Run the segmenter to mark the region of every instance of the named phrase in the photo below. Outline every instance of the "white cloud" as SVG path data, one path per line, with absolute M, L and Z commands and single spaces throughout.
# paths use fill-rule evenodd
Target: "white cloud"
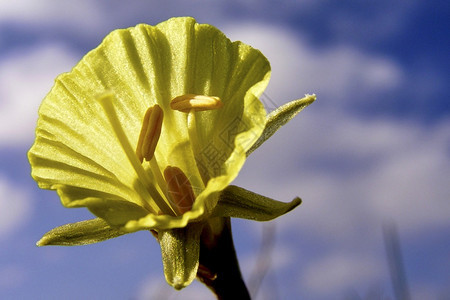
M 263 147 L 252 154 L 235 184 L 286 202 L 298 194 L 305 200 L 301 207 L 276 221 L 284 240 L 289 242 L 293 252 L 299 247 L 312 248 L 326 244 L 326 253 L 309 258 L 308 267 L 297 271 L 300 279 L 314 293 L 321 291 L 338 296 L 343 290 L 372 284 L 381 277 L 388 275 L 376 266 L 386 266 L 381 234 L 382 225 L 386 220 L 393 221 L 398 225 L 402 241 L 420 238 L 425 241 L 429 232 L 448 228 L 450 221 L 448 217 L 450 192 L 448 185 L 450 171 L 448 147 L 450 140 L 450 120 L 444 120 L 439 124 L 425 126 L 419 123 L 392 118 L 379 117 L 363 118 L 345 111 L 341 105 L 342 101 L 367 101 L 351 96 L 362 91 L 375 99 L 373 95 L 415 83 L 406 83 L 406 76 L 400 65 L 388 58 L 375 56 L 344 45 L 318 50 L 310 47 L 302 37 L 276 28 L 249 25 L 227 28 L 226 32 L 234 39 L 241 39 L 262 50 L 272 63 L 274 71 L 268 94 L 277 100 L 286 101 L 311 92 L 318 93 L 318 102 L 313 104 L 267 142 Z M 301 244 L 307 238 L 309 245 Z M 298 236 L 297 243 L 291 236 Z M 335 253 L 347 253 L 340 256 Z
M 31 211 L 31 206 L 28 193 L 23 187 L 15 185 L 0 175 L 0 239 L 8 237 L 10 235 L 19 228 L 27 223 L 28 217 Z
M 284 201 L 290 200 L 297 194 L 303 198 L 304 202 L 297 212 L 283 217 L 279 222 L 287 228 L 295 228 L 294 223 L 306 231 L 312 230 L 323 237 L 340 239 L 345 238 L 359 238 L 372 230 L 379 230 L 382 222 L 385 218 L 395 220 L 403 230 L 417 234 L 435 228 L 442 228 L 449 225 L 448 217 L 450 192 L 447 182 L 450 175 L 447 147 L 450 137 L 448 133 L 449 123 L 445 122 L 434 128 L 424 128 L 412 123 L 404 123 L 389 119 L 373 120 L 361 120 L 346 114 L 319 112 L 307 109 L 278 133 L 264 146 L 252 155 L 239 178 L 245 185 Z M 264 165 L 269 172 L 261 173 L 258 165 Z M 284 152 L 282 147 L 289 147 L 289 151 Z
M 175 16 L 192 16 L 212 21 L 223 15 L 222 5 L 209 1 L 150 1 L 130 0 L 125 2 L 118 0 L 99 1 L 79 0 L 75 2 L 68 0 L 53 1 L 49 0 L 44 0 L 37 2 L 33 0 L 19 0 L 14 2 L 0 1 L 0 26 L 2 22 L 21 27 L 30 26 L 30 31 L 39 28 L 44 33 L 50 30 L 54 32 L 69 32 L 71 36 L 79 35 L 83 38 L 91 38 L 100 39 L 111 30 L 135 25 L 139 23 L 155 24 Z
M 47 25 L 61 26 L 76 25 L 78 29 L 83 31 L 87 34 L 96 26 L 98 26 L 101 19 L 101 10 L 98 3 L 95 1 L 80 0 L 75 2 L 71 1 L 58 1 L 44 0 L 40 1 L 26 0 L 12 1 L 0 1 L 0 20 L 9 22 L 18 23 L 24 25 L 39 24 L 40 26 Z
M 404 82 L 404 75 L 400 66 L 394 61 L 386 57 L 370 55 L 362 52 L 358 49 L 347 45 L 337 45 L 322 49 L 314 47 L 302 36 L 297 33 L 287 31 L 285 28 L 279 28 L 261 24 L 246 23 L 223 27 L 224 31 L 232 40 L 240 40 L 260 50 L 270 60 L 272 67 L 272 78 L 266 93 L 279 103 L 300 97 L 306 93 L 317 93 L 320 101 L 327 101 L 328 105 L 338 106 L 350 102 L 361 102 L 361 99 L 354 96 L 377 94 L 397 88 Z M 363 101 L 375 100 L 368 98 Z
M 300 280 L 299 291 L 303 290 L 307 290 L 310 294 L 327 298 L 342 294 L 347 291 L 364 285 L 368 282 L 373 282 L 378 281 L 383 274 L 384 269 L 380 264 L 371 257 L 361 257 L 337 255 L 331 255 L 328 257 L 324 257 L 319 261 L 306 268 L 301 276 Z
M 259 248 L 262 246 L 259 242 L 254 251 L 243 253 L 242 257 L 240 257 L 239 262 L 243 274 L 248 280 L 252 280 L 250 277 L 254 275 L 255 270 L 260 270 L 259 263 L 267 264 L 267 266 L 269 272 L 281 270 L 286 267 L 288 267 L 291 262 L 294 261 L 296 256 L 301 254 L 297 251 L 294 252 L 292 248 L 290 248 L 288 244 L 277 243 L 276 233 L 270 240 L 266 240 L 267 245 L 263 245 L 266 247 L 270 247 L 269 250 Z M 238 224 L 239 227 L 235 228 L 241 230 L 250 229 L 249 233 L 244 235 L 248 238 L 248 234 L 255 234 L 255 231 L 259 231 L 258 239 L 264 239 L 261 235 L 261 223 L 258 223 L 249 221 L 247 224 Z M 246 242 L 242 239 L 235 239 L 235 242 Z M 271 223 L 272 229 L 276 229 L 275 223 Z M 268 255 L 271 257 L 260 256 L 262 255 Z M 268 226 L 266 222 L 265 226 Z M 265 234 L 263 230 L 262 234 Z
M 329 212 L 331 219 L 333 210 L 338 224 L 352 227 L 360 216 L 346 216 L 345 210 L 360 209 L 366 211 L 377 218 L 391 217 L 415 229 L 426 224 L 442 225 L 446 221 L 442 209 L 450 194 L 444 179 L 449 177 L 447 146 L 450 137 L 448 133 L 449 121 L 431 128 L 424 128 L 419 124 L 384 118 L 363 119 L 347 113 L 334 103 L 323 99 L 323 95 L 351 95 L 356 88 L 370 91 L 393 88 L 402 82 L 403 71 L 396 63 L 385 58 L 374 57 L 347 47 L 326 48 L 319 53 L 304 43 L 301 38 L 275 28 L 251 25 L 239 26 L 224 30 L 234 39 L 242 39 L 262 50 L 272 63 L 274 70 L 271 85 L 272 93 L 284 99 L 295 98 L 288 94 L 318 91 L 319 100 L 303 112 L 259 150 L 266 153 L 255 154 L 258 163 L 268 165 L 277 173 L 276 184 L 283 184 L 277 187 L 271 182 L 261 184 L 261 172 L 255 167 L 255 185 L 274 194 L 276 190 L 288 199 L 296 195 L 291 193 L 292 187 L 302 188 L 305 199 L 318 199 L 304 205 L 303 209 L 317 209 L 314 213 Z M 307 87 L 316 86 L 313 90 L 300 87 L 291 78 L 296 78 Z M 289 147 L 286 152 L 280 153 L 280 145 Z M 317 219 L 317 215 L 309 214 L 308 220 Z M 341 211 L 344 215 L 335 215 Z
M 18 146 L 31 145 L 34 138 L 34 130 L 37 117 L 37 113 L 39 105 L 44 97 L 50 90 L 57 75 L 65 71 L 69 71 L 76 61 L 76 55 L 72 54 L 69 50 L 60 45 L 46 45 L 35 49 L 24 51 L 19 51 L 8 57 L 0 62 L 0 68 L 2 71 L 0 74 L 0 146 Z
M 272 63 L 273 73 L 268 94 L 277 101 L 282 102 L 313 92 L 318 94 L 319 100 L 278 133 L 265 145 L 251 156 L 237 183 L 258 192 L 285 201 L 299 194 L 304 200 L 303 206 L 279 220 L 280 234 L 285 238 L 293 234 L 306 235 L 315 243 L 326 241 L 330 251 L 342 252 L 358 245 L 359 255 L 323 255 L 309 263 L 307 269 L 297 271 L 300 278 L 311 291 L 317 291 L 325 281 L 329 284 L 327 292 L 337 291 L 379 278 L 380 270 L 377 266 L 385 263 L 382 256 L 372 257 L 371 247 L 381 244 L 380 235 L 382 221 L 386 218 L 395 219 L 401 232 L 421 234 L 449 225 L 448 217 L 450 192 L 447 183 L 450 173 L 448 162 L 449 121 L 430 128 L 424 128 L 418 124 L 400 122 L 394 119 L 360 119 L 343 111 L 340 105 L 343 101 L 363 101 L 352 96 L 361 91 L 370 94 L 391 90 L 405 84 L 405 73 L 397 63 L 389 58 L 367 54 L 345 44 L 319 50 L 309 45 L 303 37 L 280 28 L 248 23 L 222 28 L 233 39 L 239 39 L 262 50 Z M 50 45 L 19 54 L 0 63 L 0 146 L 30 144 L 33 137 L 38 104 L 49 90 L 57 73 L 70 70 L 76 61 L 75 56 L 59 45 Z M 211 299 L 211 293 L 198 283 L 179 293 L 173 292 L 163 278 L 143 281 L 139 299 L 150 299 L 158 291 L 165 295 L 184 298 Z M 299 249 L 283 248 L 286 252 L 278 252 L 274 260 L 279 261 L 281 267 L 292 267 L 283 260 Z M 0 196 L 18 190 L 0 181 Z M 0 197 L 0 208 L 7 204 Z M 16 224 L 20 218 L 16 217 L 10 224 Z M 0 224 L 0 236 L 5 225 Z M 356 273 L 361 281 L 355 282 Z M 1 216 L 0 223 L 6 219 Z M 10 13 L 19 13 L 17 9 Z
M 214 298 L 213 293 L 205 286 L 199 282 L 195 280 L 192 284 L 180 291 L 177 291 L 167 284 L 164 278 L 159 276 L 154 276 L 144 279 L 141 283 L 136 296 L 136 300 L 161 299 L 166 299 L 170 300 L 185 299 L 208 300 Z
M 450 208 L 450 189 L 448 185 L 450 174 L 448 147 L 450 139 L 449 122 L 445 122 L 432 128 L 424 128 L 416 124 L 387 119 L 363 120 L 347 114 L 320 112 L 307 109 L 256 152 L 250 158 L 236 184 L 286 202 L 298 194 L 305 201 L 300 207 L 277 220 L 279 239 L 288 243 L 285 247 L 291 247 L 291 251 L 306 250 L 297 261 L 299 283 L 305 282 L 312 294 L 321 291 L 339 295 L 345 289 L 366 287 L 375 284 L 382 275 L 387 282 L 388 272 L 381 273 L 382 269 L 375 269 L 373 273 L 364 273 L 373 266 L 387 266 L 380 229 L 385 221 L 393 221 L 398 225 L 400 237 L 403 244 L 420 239 L 425 243 L 430 232 L 438 232 L 450 226 L 448 215 Z M 345 252 L 345 259 L 339 260 L 332 255 Z M 320 250 L 316 256 L 307 251 L 311 248 Z M 326 270 L 330 270 L 321 275 L 313 270 Z M 360 264 L 366 257 L 369 265 Z M 343 264 L 332 269 L 333 264 Z M 355 282 L 353 275 L 361 280 Z M 265 171 L 261 173 L 261 164 Z

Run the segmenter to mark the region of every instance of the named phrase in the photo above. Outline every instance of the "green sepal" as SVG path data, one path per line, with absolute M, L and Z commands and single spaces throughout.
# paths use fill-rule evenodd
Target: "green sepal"
M 290 202 L 286 203 L 274 200 L 270 198 L 266 197 L 236 186 L 230 185 L 224 190 L 222 192 L 220 196 L 219 201 L 213 213 L 213 216 L 228 217 L 240 218 L 261 221 L 268 221 L 276 218 L 290 211 L 302 203 L 301 199 L 297 197 Z
M 158 239 L 160 244 L 165 277 L 167 282 L 176 289 L 179 290 L 187 286 L 195 279 L 199 265 L 200 245 L 200 237 L 203 227 L 203 223 L 190 223 L 185 227 L 166 230 L 160 230 L 158 233 Z
M 111 227 L 101 218 L 94 219 L 68 224 L 54 228 L 45 234 L 36 244 L 38 246 L 56 245 L 63 246 L 74 246 L 91 244 L 100 242 L 109 239 L 117 237 L 127 233 L 128 232 L 123 232 L 116 228 Z
M 247 157 L 248 156 L 274 134 L 278 129 L 284 125 L 294 117 L 302 110 L 316 100 L 316 95 L 307 95 L 303 98 L 289 102 L 281 106 L 269 114 L 266 119 L 266 123 L 263 132 L 257 141 L 253 145 L 246 153 Z

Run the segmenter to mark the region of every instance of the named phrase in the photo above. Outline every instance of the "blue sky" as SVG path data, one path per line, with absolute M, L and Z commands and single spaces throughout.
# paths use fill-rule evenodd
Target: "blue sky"
M 273 222 L 265 224 L 233 219 L 235 242 L 244 276 L 251 283 L 265 226 L 275 230 L 274 249 L 267 259 L 272 263 L 255 299 L 370 299 L 371 294 L 393 299 L 393 295 L 382 232 L 383 225 L 393 221 L 397 226 L 409 288 L 413 299 L 448 299 L 450 282 L 450 184 L 450 129 L 448 36 L 450 4 L 446 1 L 378 1 L 367 4 L 360 1 L 265 0 L 167 1 L 80 1 L 21 0 L 0 4 L 0 299 L 159 299 L 212 299 L 209 291 L 198 283 L 180 292 L 173 291 L 164 281 L 159 246 L 149 233 L 139 232 L 95 245 L 79 247 L 35 247 L 35 242 L 48 230 L 62 224 L 92 218 L 84 209 L 65 209 L 54 192 L 40 190 L 31 178 L 26 153 L 33 141 L 38 106 L 58 74 L 69 71 L 85 53 L 98 45 L 111 30 L 143 23 L 156 24 L 173 16 L 193 16 L 201 23 L 212 23 L 234 40 L 240 40 L 259 49 L 269 58 L 273 69 L 271 82 L 263 98 L 268 110 L 309 93 L 316 93 L 319 99 L 249 157 L 235 184 L 283 201 L 300 196 L 305 202 L 293 212 Z

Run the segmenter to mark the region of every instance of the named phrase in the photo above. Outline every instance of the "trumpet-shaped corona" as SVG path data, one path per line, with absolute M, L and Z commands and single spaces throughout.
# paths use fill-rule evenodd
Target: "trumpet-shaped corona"
M 279 202 L 231 185 L 238 174 L 248 155 L 316 97 L 310 96 L 292 102 L 267 116 L 262 103 L 258 98 L 263 92 L 270 78 L 270 64 L 261 52 L 241 42 L 232 42 L 219 30 L 208 24 L 199 24 L 192 18 L 180 16 L 154 26 L 142 24 L 132 28 L 117 30 L 108 35 L 98 47 L 87 54 L 72 70 L 57 77 L 54 86 L 40 105 L 36 131 L 36 140 L 28 154 L 33 177 L 41 188 L 56 190 L 64 206 L 74 208 L 87 207 L 97 218 L 58 227 L 45 234 L 37 245 L 81 245 L 94 243 L 140 230 L 149 230 L 157 234 L 160 243 L 166 281 L 178 289 L 189 285 L 196 276 L 199 264 L 200 239 L 204 228 L 210 228 L 220 220 L 231 217 L 265 221 L 278 217 L 300 204 L 299 197 L 288 203 Z M 226 106 L 218 113 L 206 112 Z

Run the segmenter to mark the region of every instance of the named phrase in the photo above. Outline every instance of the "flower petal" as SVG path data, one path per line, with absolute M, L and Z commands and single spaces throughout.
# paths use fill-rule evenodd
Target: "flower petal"
M 301 204 L 301 199 L 297 197 L 288 203 L 280 202 L 244 189 L 236 186 L 230 185 L 221 193 L 219 201 L 213 213 L 213 216 L 242 218 L 259 221 L 268 221 L 278 217 L 290 211 Z
M 109 239 L 117 237 L 126 233 L 115 228 L 111 227 L 101 218 L 94 219 L 68 224 L 55 228 L 48 232 L 37 242 L 37 246 L 57 245 L 64 246 L 71 246 L 91 244 L 100 242 Z
M 170 49 L 183 49 L 175 57 L 173 65 L 183 65 L 183 68 L 173 68 L 177 73 L 170 78 L 185 78 L 183 90 L 176 90 L 173 85 L 172 97 L 187 94 L 207 95 L 219 97 L 224 105 L 219 109 L 188 114 L 176 111 L 165 120 L 175 125 L 166 129 L 180 131 L 176 142 L 162 144 L 156 151 L 164 151 L 157 158 L 161 166 L 174 165 L 180 168 L 189 178 L 198 198 L 191 210 L 196 211 L 201 207 L 205 207 L 205 213 L 211 212 L 216 203 L 217 196 L 212 195 L 227 186 L 237 175 L 245 160 L 245 153 L 261 134 L 265 120 L 265 111 L 262 104 L 258 99 L 268 83 L 270 76 L 270 65 L 266 58 L 257 50 L 240 42 L 232 42 L 215 27 L 204 24 L 195 24 L 194 20 L 181 18 L 168 22 L 162 23 L 160 29 L 167 34 Z M 193 173 L 198 169 L 199 176 Z
M 185 226 L 189 222 L 205 218 L 213 210 L 218 198 L 218 192 L 223 189 L 236 177 L 246 158 L 245 153 L 258 138 L 264 128 L 265 111 L 258 98 L 269 81 L 270 66 L 266 58 L 257 50 L 240 42 L 232 42 L 215 27 L 205 24 L 197 24 L 193 18 L 174 18 L 154 26 L 142 24 L 132 28 L 114 31 L 106 37 L 99 47 L 88 53 L 70 72 L 59 76 L 53 88 L 43 101 L 40 108 L 35 142 L 29 152 L 29 159 L 32 166 L 32 175 L 41 188 L 56 189 L 65 206 L 85 206 L 111 224 L 116 224 L 117 218 L 111 220 L 104 214 L 112 200 L 133 203 L 129 207 L 141 206 L 148 214 L 144 217 L 132 209 L 134 217 L 125 225 L 128 231 L 155 228 L 167 229 Z M 161 136 L 155 151 L 155 158 L 162 171 L 169 165 L 179 167 L 188 176 L 197 198 L 191 211 L 181 217 L 159 218 L 155 213 L 152 198 L 123 149 L 97 96 L 107 91 L 115 95 L 114 109 L 130 144 L 134 147 L 137 143 L 143 117 L 148 107 L 158 104 L 164 112 Z M 218 110 L 199 112 L 195 115 L 195 129 L 188 127 L 188 114 L 171 110 L 169 104 L 172 99 L 183 94 L 194 94 L 218 96 L 225 105 Z M 149 164 L 143 164 L 144 168 L 152 178 Z M 197 144 L 193 144 L 192 132 L 195 132 Z M 160 219 L 164 221 L 160 227 Z
M 138 219 L 145 216 L 149 213 L 140 206 L 128 201 L 118 200 L 111 198 L 103 198 L 87 197 L 81 200 L 75 200 L 70 202 L 65 205 L 70 208 L 77 207 L 87 207 L 94 214 L 107 221 L 110 225 L 115 226 L 119 226 L 125 224 L 128 220 L 133 219 Z
M 158 239 L 160 243 L 165 276 L 168 283 L 176 289 L 179 290 L 187 286 L 195 279 L 199 263 L 200 245 L 200 235 L 204 224 L 196 223 L 192 223 L 183 228 L 180 228 L 158 231 Z
M 264 130 L 259 138 L 252 146 L 247 152 L 247 156 L 249 155 L 260 146 L 268 139 L 279 129 L 294 117 L 302 110 L 316 100 L 316 95 L 306 95 L 304 98 L 292 101 L 283 105 L 268 115 Z

